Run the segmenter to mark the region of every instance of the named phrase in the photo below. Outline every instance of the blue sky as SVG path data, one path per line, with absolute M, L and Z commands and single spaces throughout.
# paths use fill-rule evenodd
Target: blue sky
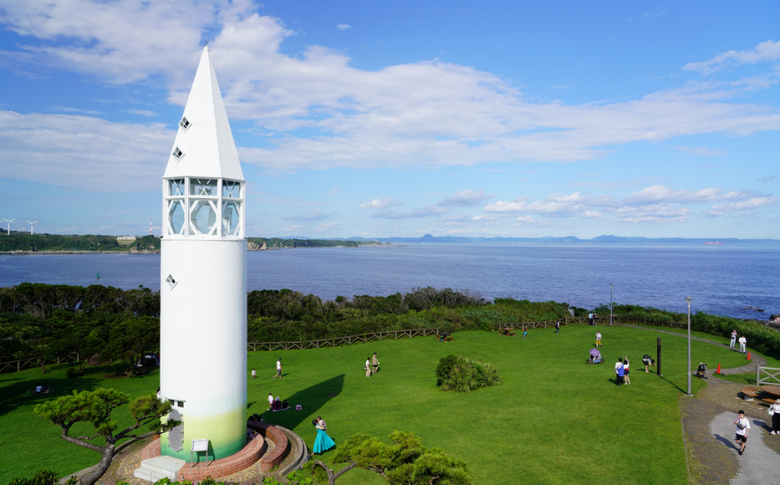
M 585 2 L 253 1 L 0 0 L 0 219 L 16 219 L 11 228 L 25 231 L 37 219 L 36 232 L 145 235 L 151 218 L 157 236 L 161 226 L 161 179 L 204 41 L 208 41 L 248 185 L 247 232 L 249 236 L 366 237 L 434 235 L 489 236 L 601 236 L 780 238 L 780 2 Z

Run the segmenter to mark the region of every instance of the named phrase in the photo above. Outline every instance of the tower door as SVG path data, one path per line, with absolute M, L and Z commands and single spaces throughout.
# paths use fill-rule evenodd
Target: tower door
M 181 415 L 178 410 L 172 409 L 169 415 L 169 420 L 180 421 L 182 423 L 178 425 L 170 430 L 168 434 L 168 441 L 169 445 L 172 450 L 177 452 L 182 450 L 183 446 L 183 423 Z

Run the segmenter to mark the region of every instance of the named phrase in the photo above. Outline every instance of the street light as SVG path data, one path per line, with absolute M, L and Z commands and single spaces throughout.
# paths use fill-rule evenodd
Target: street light
M 613 318 L 613 299 L 612 295 L 613 287 L 613 283 L 610 283 L 610 326 L 612 326 Z
M 687 372 L 688 378 L 687 382 L 688 386 L 688 390 L 687 395 L 692 397 L 692 393 L 691 386 L 692 388 L 691 377 L 691 340 L 690 317 L 690 306 L 692 297 L 684 297 L 687 303 L 688 327 L 688 368 Z

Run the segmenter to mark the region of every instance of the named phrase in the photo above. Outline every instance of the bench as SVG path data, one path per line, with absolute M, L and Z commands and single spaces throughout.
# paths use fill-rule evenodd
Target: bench
M 500 331 L 501 335 L 508 336 L 514 336 L 517 334 L 510 328 L 505 328 Z
M 254 421 L 249 420 L 247 426 L 257 431 L 264 437 L 269 439 L 274 442 L 275 448 L 270 452 L 265 454 L 260 460 L 261 466 L 261 471 L 268 472 L 281 463 L 287 456 L 290 450 L 290 443 L 285 433 L 279 429 L 267 423 Z
M 753 397 L 754 398 L 758 397 L 759 388 L 750 386 L 744 388 L 740 391 L 743 395 L 745 400 L 750 400 L 751 402 Z

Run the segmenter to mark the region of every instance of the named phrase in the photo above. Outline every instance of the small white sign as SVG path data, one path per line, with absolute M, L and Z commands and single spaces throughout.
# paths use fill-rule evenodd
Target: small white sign
M 209 440 L 207 439 L 200 439 L 196 440 L 192 440 L 192 452 L 197 452 L 208 451 L 208 446 Z

